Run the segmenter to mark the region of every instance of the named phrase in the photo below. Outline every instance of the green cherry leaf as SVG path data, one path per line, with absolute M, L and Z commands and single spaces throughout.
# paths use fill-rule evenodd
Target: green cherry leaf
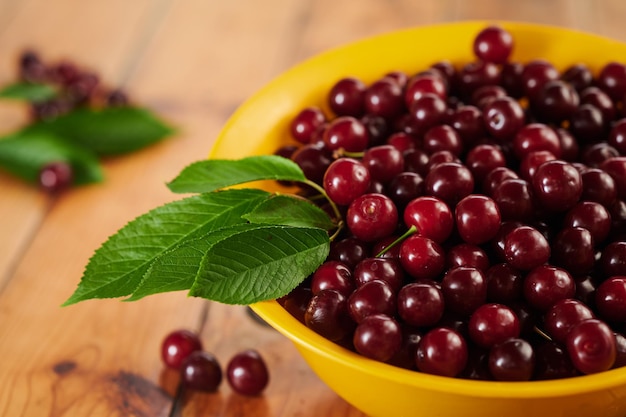
M 249 182 L 263 180 L 306 181 L 304 174 L 297 164 L 286 158 L 273 155 L 263 155 L 243 158 L 236 160 L 205 160 L 196 162 L 183 169 L 181 173 L 168 184 L 171 191 L 178 193 L 196 193 L 209 192 L 219 189 Z
M 132 107 L 115 107 L 102 109 L 80 108 L 50 120 L 34 123 L 25 129 L 32 131 L 53 133 L 73 143 L 88 149 L 99 155 L 116 155 L 132 152 L 162 140 L 173 133 L 173 129 L 164 123 L 147 109 Z
M 246 231 L 232 236 L 217 243 L 210 248 L 202 262 L 197 278 L 190 291 L 190 295 L 205 298 L 227 304 L 249 304 L 282 296 L 288 293 L 321 265 L 329 254 L 330 242 L 327 232 L 322 229 L 267 225 L 268 227 Z
M 20 100 L 34 102 L 39 102 L 54 98 L 58 94 L 57 89 L 50 85 L 46 84 L 21 82 L 15 82 L 17 83 L 9 84 L 0 90 L 0 98 L 9 99 Z
M 328 230 L 336 228 L 337 226 L 325 211 L 313 204 L 308 200 L 299 197 L 286 195 L 274 195 L 260 204 L 252 211 L 243 217 L 253 223 L 259 223 L 294 226 L 299 227 L 313 227 Z
M 250 189 L 240 189 L 197 195 L 165 204 L 142 215 L 130 222 L 107 240 L 94 254 L 88 263 L 77 289 L 63 305 L 70 305 L 86 299 L 122 297 L 130 295 L 140 284 L 151 264 L 160 256 L 176 247 L 186 240 L 194 239 L 221 228 L 246 222 L 241 216 L 249 212 L 269 195 L 265 191 Z
M 13 135 L 0 139 L 0 167 L 8 172 L 29 182 L 34 183 L 38 181 L 39 173 L 42 167 L 53 162 L 66 162 L 70 164 L 73 170 L 75 184 L 84 184 L 103 181 L 103 173 L 96 156 L 87 150 L 65 141 L 61 138 L 47 132 L 32 132 L 24 131 Z
M 153 294 L 173 291 L 190 290 L 195 280 L 201 263 L 207 251 L 216 243 L 226 238 L 241 232 L 263 226 L 246 224 L 239 224 L 218 229 L 198 238 L 186 240 L 176 247 L 159 256 L 150 266 L 144 276 L 141 283 L 125 301 L 134 301 Z

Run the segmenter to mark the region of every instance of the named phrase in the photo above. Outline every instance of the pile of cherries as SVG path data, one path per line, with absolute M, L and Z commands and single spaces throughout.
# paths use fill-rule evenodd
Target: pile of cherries
M 101 82 L 97 73 L 84 68 L 69 60 L 64 60 L 57 62 L 45 62 L 35 50 L 24 50 L 19 58 L 18 71 L 18 77 L 21 82 L 48 85 L 56 89 L 53 97 L 42 100 L 34 100 L 29 103 L 30 114 L 33 121 L 50 120 L 79 108 L 84 107 L 96 108 L 125 106 L 129 104 L 129 97 L 123 90 L 106 86 Z M 62 161 L 56 161 L 43 166 L 39 174 L 39 186 L 44 190 L 51 193 L 58 193 L 70 187 L 73 181 L 74 174 L 69 163 Z
M 71 60 L 63 60 L 56 62 L 45 62 L 35 50 L 24 50 L 19 58 L 18 76 L 21 81 L 28 83 L 49 85 L 55 88 L 57 92 L 54 97 L 43 100 L 37 100 L 30 103 L 32 117 L 36 120 L 43 120 L 55 118 L 76 108 L 84 106 L 98 107 L 107 106 L 120 106 L 127 105 L 129 101 L 127 94 L 122 90 L 105 86 L 100 80 L 98 74 L 81 66 Z
M 197 334 L 189 330 L 179 329 L 170 333 L 164 338 L 161 348 L 161 356 L 164 364 L 168 367 L 180 372 L 180 382 L 182 387 L 195 391 L 215 392 L 221 384 L 223 377 L 222 369 L 218 360 L 213 354 L 203 350 L 202 342 Z M 231 388 L 237 393 L 248 396 L 260 395 L 269 383 L 269 375 L 267 367 L 259 352 L 253 349 L 248 349 L 235 354 L 229 361 L 226 368 L 226 377 Z
M 459 67 L 442 60 L 414 75 L 393 70 L 368 85 L 354 76 L 338 80 L 327 94 L 329 113 L 314 105 L 301 110 L 291 122 L 291 134 L 297 143 L 276 151 L 298 163 L 308 179 L 321 185 L 342 214 L 346 227 L 332 242 L 330 255 L 314 274 L 279 302 L 293 315 L 322 336 L 369 358 L 427 373 L 459 378 L 512 381 L 554 379 L 606 371 L 626 364 L 626 78 L 626 64 L 607 62 L 595 75 L 585 63 L 576 63 L 561 71 L 543 58 L 524 63 L 512 61 L 513 36 L 501 27 L 489 25 L 472 40 L 476 60 Z

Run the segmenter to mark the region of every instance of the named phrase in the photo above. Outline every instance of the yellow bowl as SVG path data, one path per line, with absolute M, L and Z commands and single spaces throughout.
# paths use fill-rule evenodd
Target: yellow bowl
M 305 327 L 274 301 L 253 304 L 254 311 L 294 343 L 313 371 L 340 396 L 368 415 L 375 417 L 435 416 L 446 417 L 513 417 L 517 416 L 626 417 L 626 367 L 598 374 L 551 381 L 515 382 L 471 381 L 429 375 L 402 369 L 364 358 L 332 343 Z M 316 56 L 280 75 L 242 105 L 224 126 L 211 153 L 210 158 L 238 158 L 255 154 L 272 154 L 280 144 L 288 142 L 288 123 L 300 109 L 310 105 L 325 106 L 326 94 L 334 82 L 345 76 L 355 76 L 367 83 L 392 70 L 401 70 L 411 74 L 423 69 L 437 61 L 446 59 L 457 65 L 473 60 L 472 43 L 474 36 L 490 22 L 480 21 L 437 25 L 398 31 L 360 41 Z M 584 61 L 594 72 L 610 61 L 623 61 L 626 56 L 626 44 L 594 35 L 559 28 L 523 23 L 497 22 L 513 34 L 515 42 L 512 60 L 523 62 L 538 58 L 548 59 L 560 69 Z

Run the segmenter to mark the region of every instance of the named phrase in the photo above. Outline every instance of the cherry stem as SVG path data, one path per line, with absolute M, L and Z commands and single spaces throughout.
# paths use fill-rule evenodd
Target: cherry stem
M 536 326 L 534 326 L 533 329 L 535 332 L 548 341 L 552 341 L 552 338 L 546 333 L 540 329 Z
M 416 232 L 417 232 L 417 228 L 413 224 L 406 232 L 396 239 L 389 245 L 387 246 L 378 253 L 375 257 L 379 258 L 383 256 L 390 249 L 403 241 L 408 237 Z
M 364 156 L 364 152 L 358 152 L 346 151 L 345 149 L 341 148 L 334 151 L 333 154 L 334 159 L 337 159 L 343 157 L 357 158 L 361 158 Z
M 307 179 L 303 182 L 308 185 L 314 189 L 322 195 L 329 203 L 337 220 L 337 228 L 334 234 L 330 238 L 331 241 L 333 241 L 342 229 L 344 224 L 342 216 L 340 211 L 336 204 L 329 198 L 326 192 L 323 187 L 314 182 Z

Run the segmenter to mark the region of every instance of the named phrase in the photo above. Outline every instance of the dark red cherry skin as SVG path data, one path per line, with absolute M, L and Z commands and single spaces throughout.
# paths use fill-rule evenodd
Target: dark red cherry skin
M 348 205 L 358 197 L 363 194 L 369 189 L 371 182 L 371 177 L 369 169 L 360 161 L 352 158 L 339 158 L 329 165 L 323 178 L 323 186 L 330 199 L 338 205 Z
M 405 274 L 400 265 L 398 259 L 389 258 L 371 257 L 363 260 L 357 264 L 353 271 L 352 276 L 357 287 L 374 280 L 382 280 L 389 284 L 391 289 L 395 293 L 400 289 L 404 282 Z
M 532 306 L 540 311 L 546 311 L 560 300 L 572 298 L 575 296 L 575 282 L 570 274 L 564 269 L 548 265 L 541 265 L 531 270 L 525 277 L 523 291 L 525 300 Z
M 482 191 L 484 194 L 493 198 L 494 191 L 500 184 L 508 179 L 518 179 L 519 177 L 517 173 L 513 170 L 505 166 L 501 166 L 493 169 L 487 174 L 482 183 Z
M 364 318 L 357 326 L 354 332 L 353 339 L 353 344 L 357 352 L 364 356 L 378 361 L 385 362 L 389 361 L 394 355 L 398 353 L 402 346 L 402 329 L 396 320 L 389 316 L 382 314 L 375 314 Z
M 476 268 L 464 267 L 458 267 L 448 270 L 445 274 L 441 283 L 445 303 L 448 310 L 458 314 L 469 315 L 479 307 L 485 303 L 487 295 L 487 286 L 485 278 L 482 272 Z
M 503 251 L 506 261 L 515 268 L 524 271 L 528 271 L 545 263 L 549 260 L 551 252 L 550 246 L 546 238 L 536 229 L 529 226 L 520 226 L 509 232 L 505 237 L 503 243 Z
M 579 276 L 589 273 L 595 265 L 595 250 L 593 241 L 593 237 L 589 230 L 581 227 L 565 227 L 557 233 L 552 242 L 552 250 L 551 261 L 554 265 L 559 266 Z
M 617 240 L 606 245 L 602 250 L 599 262 L 599 266 L 606 277 L 626 275 L 626 242 Z
M 487 104 L 483 110 L 483 118 L 486 129 L 490 135 L 497 139 L 504 140 L 512 138 L 523 126 L 525 121 L 525 117 L 523 109 L 517 101 L 509 97 L 495 98 Z
M 326 289 L 313 296 L 309 302 L 305 311 L 304 320 L 307 327 L 326 338 L 332 341 L 338 341 L 342 339 L 352 330 L 353 324 L 348 315 L 347 300 L 342 294 L 334 290 Z
M 197 334 L 191 331 L 185 329 L 181 329 L 172 332 L 166 336 L 162 343 L 161 350 L 161 357 L 165 365 L 170 368 L 176 369 L 180 369 L 184 360 L 193 352 L 202 350 L 202 344 Z
M 445 101 L 435 94 L 430 93 L 426 93 L 413 102 L 409 110 L 411 126 L 418 132 L 423 133 L 425 132 L 430 128 L 441 123 L 446 116 L 447 107 Z
M 508 304 L 521 299 L 523 290 L 523 276 L 521 272 L 517 270 L 507 263 L 500 263 L 490 266 L 485 272 L 485 278 L 487 282 L 487 301 L 494 303 Z
M 582 91 L 592 85 L 593 79 L 593 74 L 587 65 L 583 63 L 576 63 L 566 68 L 561 75 L 560 79 L 566 82 L 578 91 Z
M 456 267 L 463 266 L 476 268 L 483 272 L 489 268 L 490 264 L 490 260 L 488 254 L 481 246 L 465 243 L 459 243 L 447 249 L 446 256 L 446 268 L 449 269 Z
M 328 260 L 319 266 L 312 276 L 310 287 L 313 294 L 315 295 L 326 289 L 331 289 L 339 292 L 346 297 L 350 295 L 356 286 L 352 277 L 352 272 L 346 265 L 341 262 L 333 260 Z
M 612 178 L 614 180 L 616 193 L 619 199 L 626 200 L 626 157 L 620 156 L 622 157 L 616 157 L 610 158 L 606 160 L 601 164 L 599 168 L 603 170 L 609 174 Z
M 458 132 L 462 139 L 464 144 L 469 145 L 477 142 L 477 141 L 485 136 L 486 132 L 483 122 L 483 115 L 481 110 L 474 106 L 468 105 L 463 105 L 454 111 L 449 118 L 448 123 L 452 127 Z
M 609 211 L 600 203 L 589 201 L 580 201 L 567 212 L 564 219 L 563 227 L 580 227 L 586 229 L 590 232 L 594 245 L 601 244 L 609 235 L 611 227 L 611 217 Z
M 401 288 L 398 294 L 397 299 L 398 314 L 405 322 L 413 326 L 421 327 L 426 326 L 432 326 L 439 322 L 443 315 L 445 306 L 442 291 L 433 283 L 423 282 L 410 283 Z
M 579 171 L 572 165 L 564 161 L 555 160 L 546 162 L 538 167 L 532 179 L 533 191 L 539 202 L 548 210 L 560 212 L 568 210 L 574 206 L 579 200 L 582 193 L 582 180 Z
M 38 183 L 41 189 L 51 194 L 55 194 L 63 191 L 67 189 L 72 185 L 74 178 L 73 170 L 69 163 L 60 161 L 50 163 L 42 167 L 39 173 Z
M 450 235 L 454 227 L 454 221 L 451 209 L 445 202 L 438 198 L 427 196 L 423 196 L 410 201 L 405 208 L 403 214 L 403 219 L 406 226 L 410 227 L 414 226 L 420 235 L 431 239 L 439 243 L 444 242 Z
M 456 224 L 456 228 L 459 234 L 464 241 L 471 244 L 478 245 L 488 242 L 496 235 L 499 230 L 501 222 L 501 218 L 500 211 L 496 202 L 487 196 L 476 194 L 472 194 L 465 197 L 457 204 L 455 212 Z
M 403 241 L 400 247 L 400 262 L 409 275 L 416 279 L 434 279 L 443 272 L 445 265 L 445 252 L 439 244 L 429 238 L 419 235 L 412 235 Z
M 304 144 L 310 143 L 312 139 L 319 129 L 323 126 L 326 121 L 326 117 L 320 108 L 316 107 L 307 107 L 298 113 L 291 122 L 290 129 L 292 137 L 297 141 Z
M 544 325 L 544 329 L 553 340 L 560 343 L 564 343 L 571 328 L 575 325 L 585 320 L 596 317 L 591 309 L 581 301 L 567 298 L 557 301 L 544 315 L 543 321 Z
M 545 60 L 537 59 L 526 63 L 521 76 L 524 88 L 525 95 L 530 98 L 531 102 L 536 97 L 547 82 L 558 79 L 559 73 L 551 63 Z
M 426 193 L 442 200 L 450 206 L 454 206 L 462 199 L 473 192 L 475 183 L 471 172 L 465 165 L 454 162 L 445 162 L 432 167 L 425 179 L 425 189 Z
M 390 198 L 385 195 L 377 193 L 369 193 L 357 197 L 349 206 L 346 218 L 347 225 L 351 232 L 358 238 L 366 242 L 372 242 L 390 235 L 396 230 L 398 222 L 398 214 L 396 206 Z
M 405 91 L 404 100 L 407 108 L 411 108 L 412 104 L 425 94 L 433 94 L 439 97 L 444 101 L 447 97 L 447 92 L 446 83 L 441 76 L 430 74 L 421 74 L 413 77 L 409 81 Z
M 534 379 L 539 380 L 549 380 L 572 377 L 580 375 L 572 363 L 567 352 L 562 344 L 550 341 L 546 341 L 540 343 L 534 347 L 536 360 L 535 365 Z
M 493 171 L 494 169 L 506 166 L 506 157 L 499 147 L 489 144 L 480 144 L 482 145 L 477 145 L 468 151 L 465 160 L 465 164 L 471 172 L 477 184 L 482 184 L 489 173 Z
M 488 364 L 489 370 L 494 379 L 501 381 L 529 381 L 533 375 L 535 364 L 535 353 L 529 342 L 524 339 L 518 338 L 510 338 L 503 342 L 492 347 L 489 353 Z
M 531 103 L 533 114 L 542 121 L 549 123 L 559 124 L 569 119 L 576 109 L 580 102 L 580 98 L 578 92 L 569 84 L 561 80 L 549 80 L 540 88 Z
M 227 379 L 233 391 L 246 396 L 253 396 L 260 395 L 268 385 L 269 381 L 269 372 L 266 364 L 259 352 L 253 349 L 238 353 L 229 360 L 226 371 Z
M 353 268 L 364 259 L 370 256 L 370 250 L 367 243 L 354 237 L 349 237 L 336 241 L 332 242 L 328 260 L 335 260 L 341 262 L 350 268 Z
M 383 183 L 387 183 L 404 171 L 405 164 L 403 155 L 401 151 L 391 145 L 378 145 L 367 149 L 364 153 L 361 162 L 367 168 L 370 173 L 372 178 Z
M 380 279 L 376 279 L 364 283 L 357 288 L 349 297 L 347 302 L 349 315 L 356 323 L 361 323 L 366 317 L 377 314 L 383 314 L 387 316 L 395 316 L 396 312 L 396 293 L 391 286 L 387 282 Z
M 499 64 L 505 63 L 508 59 L 513 49 L 513 37 L 508 31 L 498 26 L 489 26 L 480 31 L 480 33 L 475 37 L 473 45 L 473 50 L 476 57 L 484 61 Z
M 328 167 L 333 161 L 331 153 L 328 149 L 312 144 L 308 144 L 303 146 L 293 153 L 291 158 L 300 168 L 303 172 L 306 178 L 316 183 L 321 185 L 323 181 L 323 178 Z
M 619 151 L 622 156 L 626 155 L 626 118 L 623 118 L 614 123 L 607 139 L 607 143 L 612 146 Z
M 181 382 L 184 387 L 189 389 L 202 391 L 213 392 L 217 390 L 222 380 L 222 371 L 220 365 L 215 356 L 210 353 L 202 351 L 194 351 L 184 360 L 181 366 Z
M 510 338 L 518 337 L 520 334 L 520 323 L 514 311 L 505 305 L 492 303 L 482 305 L 475 310 L 470 317 L 468 325 L 468 331 L 472 341 L 482 347 L 489 348 L 495 345 L 503 342 Z
M 422 149 L 430 154 L 440 151 L 450 151 L 454 156 L 459 156 L 463 149 L 463 144 L 459 133 L 453 128 L 447 125 L 438 125 L 432 127 L 426 131 L 422 139 Z
M 548 151 L 558 158 L 561 156 L 561 149 L 559 137 L 553 129 L 547 125 L 540 123 L 530 123 L 521 128 L 517 133 L 513 141 L 513 148 L 516 155 L 520 160 L 530 153 L 536 151 Z
M 585 374 L 591 374 L 608 370 L 613 366 L 616 356 L 616 342 L 615 337 L 609 326 L 605 323 L 597 319 L 588 319 L 579 323 L 571 328 L 565 341 L 565 345 L 574 366 L 581 372 Z
M 331 89 L 328 96 L 329 106 L 334 113 L 339 116 L 347 116 L 360 117 L 364 112 L 364 97 L 366 89 L 366 85 L 360 80 L 353 77 L 348 77 L 338 81 Z
M 469 99 L 478 88 L 488 85 L 496 85 L 500 83 L 500 66 L 492 62 L 488 62 L 481 60 L 476 60 L 463 65 L 458 72 L 457 81 L 456 85 L 459 93 L 464 98 Z
M 417 347 L 416 356 L 416 364 L 419 371 L 426 373 L 443 376 L 454 377 L 460 374 L 466 366 L 468 358 L 468 348 L 465 339 L 457 332 L 449 328 L 439 327 L 431 330 L 422 337 Z
M 608 62 L 601 70 L 597 77 L 597 85 L 604 91 L 615 101 L 622 100 L 626 94 L 626 67 L 624 64 L 615 62 Z
M 491 194 L 491 196 L 499 209 L 501 219 L 505 221 L 528 221 L 533 218 L 536 212 L 535 201 L 533 194 L 532 187 L 527 181 L 519 178 L 509 178 L 501 182 L 495 188 Z
M 365 112 L 368 114 L 382 117 L 389 120 L 394 118 L 405 110 L 404 104 L 403 89 L 396 81 L 390 78 L 383 78 L 376 81 L 367 87 L 363 97 Z
M 612 276 L 600 284 L 596 291 L 595 298 L 596 307 L 600 316 L 608 322 L 617 323 L 626 321 L 626 276 Z
M 343 116 L 337 118 L 330 122 L 324 131 L 323 136 L 324 143 L 328 149 L 333 150 L 343 149 L 350 152 L 360 152 L 366 149 L 369 142 L 368 132 L 361 121 L 351 116 Z

